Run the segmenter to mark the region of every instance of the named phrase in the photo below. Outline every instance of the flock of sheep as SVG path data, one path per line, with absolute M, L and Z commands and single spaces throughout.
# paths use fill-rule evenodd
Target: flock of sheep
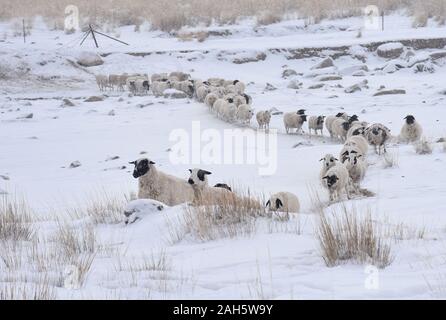
M 303 132 L 302 126 L 308 119 L 308 128 L 311 136 L 312 131 L 323 134 L 324 126 L 332 139 L 338 139 L 344 143 L 338 158 L 328 153 L 321 159 L 322 165 L 320 180 L 323 186 L 328 190 L 330 201 L 339 200 L 345 194 L 349 200 L 352 194 L 360 194 L 364 192 L 359 185 L 364 178 L 368 167 L 367 158 L 369 145 L 374 146 L 376 154 L 386 153 L 386 145 L 392 137 L 389 129 L 381 123 L 370 124 L 359 120 L 357 115 L 349 116 L 343 112 L 326 117 L 322 115 L 308 117 L 305 110 L 301 109 L 296 112 L 284 113 L 283 118 L 286 133 Z M 153 74 L 150 79 L 147 75 L 123 75 L 97 76 L 96 80 L 101 90 L 111 89 L 124 90 L 125 86 L 133 94 L 148 94 L 150 89 L 155 96 L 162 96 L 167 89 L 174 89 L 185 93 L 189 97 L 205 104 L 218 118 L 231 123 L 235 122 L 249 124 L 254 115 L 251 97 L 245 93 L 245 86 L 241 81 L 212 78 L 205 81 L 191 78 L 189 74 L 178 72 L 167 74 Z M 145 157 L 131 163 L 135 165 L 133 176 L 139 179 L 139 189 L 138 198 L 156 200 L 172 206 L 184 203 L 200 204 L 206 200 L 207 203 L 237 197 L 226 184 L 221 183 L 209 187 L 207 177 L 211 172 L 200 169 L 190 169 L 190 177 L 186 181 L 157 170 L 154 162 Z M 290 192 L 279 192 L 271 196 L 266 204 L 270 211 L 299 212 L 300 208 L 298 197 Z M 419 141 L 422 135 L 422 128 L 412 115 L 407 115 L 398 140 L 407 143 Z M 256 119 L 260 129 L 269 129 L 271 114 L 269 110 L 257 112 Z

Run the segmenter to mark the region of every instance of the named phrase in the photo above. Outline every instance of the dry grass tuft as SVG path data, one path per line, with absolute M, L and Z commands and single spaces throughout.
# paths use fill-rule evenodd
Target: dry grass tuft
M 390 245 L 384 240 L 383 233 L 372 220 L 370 212 L 360 215 L 353 206 L 350 210 L 344 204 L 341 212 L 333 212 L 330 218 L 325 215 L 321 215 L 316 233 L 320 244 L 323 258 L 327 266 L 332 267 L 340 264 L 346 261 L 351 261 L 370 264 L 380 268 L 384 268 L 392 263 L 393 259 Z
M 19 200 L 15 199 L 11 200 L 7 197 L 2 197 L 0 200 L 0 240 L 21 241 L 29 241 L 32 239 L 34 232 L 30 210 L 24 200 Z
M 56 300 L 56 292 L 53 286 L 51 286 L 47 277 L 42 277 L 37 283 L 17 282 L 11 282 L 0 284 L 0 300 Z
M 213 240 L 219 238 L 243 236 L 252 234 L 256 228 L 256 218 L 266 216 L 267 213 L 261 203 L 264 203 L 260 199 L 252 196 L 249 191 L 236 194 L 228 192 L 228 196 L 215 197 L 211 196 L 204 197 L 198 205 L 186 207 L 184 216 L 180 221 L 184 231 L 203 241 Z

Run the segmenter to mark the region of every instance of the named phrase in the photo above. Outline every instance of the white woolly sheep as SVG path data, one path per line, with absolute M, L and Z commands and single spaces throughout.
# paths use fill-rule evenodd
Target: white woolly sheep
M 149 81 L 148 79 L 138 78 L 135 82 L 136 90 L 136 94 L 145 95 L 147 95 L 149 91 L 150 87 Z
M 416 142 L 420 140 L 423 132 L 423 130 L 420 124 L 415 120 L 414 116 L 410 115 L 409 115 L 404 118 L 406 120 L 402 128 L 400 133 L 399 140 L 404 143 L 409 143 Z
M 274 194 L 273 194 L 267 202 L 266 205 L 270 211 L 277 211 L 289 213 L 299 213 L 300 209 L 300 204 L 299 200 L 297 196 L 289 192 L 279 192 Z
M 233 101 L 230 97 L 228 100 L 220 98 L 216 100 L 212 108 L 216 114 L 219 118 L 224 116 L 225 112 L 225 107 L 225 106 L 229 104 L 233 104 Z M 235 119 L 235 115 L 234 113 L 234 117 Z M 226 111 L 230 111 L 228 110 L 226 110 Z
M 360 184 L 363 179 L 364 179 L 367 169 L 367 162 L 363 159 L 362 155 L 358 155 L 350 154 L 348 160 L 345 165 L 349 173 L 349 176 L 354 187 L 356 191 L 360 191 Z
M 154 162 L 146 158 L 143 158 L 130 163 L 135 165 L 133 177 L 139 179 L 139 184 L 138 199 L 151 199 L 159 201 L 170 206 L 175 206 L 187 202 L 193 201 L 194 197 L 194 190 L 187 182 L 181 179 L 164 173 L 156 169 Z
M 222 187 L 209 187 L 208 182 L 207 176 L 213 174 L 210 172 L 205 170 L 197 169 L 190 169 L 190 176 L 188 180 L 188 184 L 193 187 L 194 193 L 194 197 L 193 204 L 212 204 L 220 201 L 225 199 L 229 199 L 236 196 L 234 193 L 226 188 Z
M 204 102 L 205 99 L 208 94 L 211 93 L 211 89 L 209 86 L 202 84 L 204 85 L 199 86 L 196 90 L 196 96 L 198 101 L 200 102 Z
M 264 111 L 260 111 L 256 114 L 256 118 L 259 126 L 259 129 L 269 129 L 271 117 L 271 112 L 268 110 Z
M 225 121 L 230 122 L 234 122 L 237 118 L 239 108 L 233 103 L 232 102 L 231 103 L 232 99 L 228 99 L 230 100 L 225 102 L 227 103 L 225 103 L 220 111 L 220 114 Z
M 370 145 L 373 145 L 377 154 L 381 154 L 381 150 L 383 149 L 383 152 L 386 153 L 386 143 L 391 137 L 390 130 L 382 124 L 376 123 L 377 124 L 373 124 L 366 129 L 365 137 Z
M 332 128 L 333 121 L 338 118 L 341 118 L 345 120 L 345 121 L 348 120 L 348 115 L 342 111 L 334 116 L 330 116 L 326 117 L 325 122 L 325 126 L 331 137 L 333 137 Z
M 306 115 L 299 114 L 294 112 L 288 112 L 290 113 L 285 113 L 283 118 L 284 124 L 286 131 L 287 134 L 293 131 L 292 130 L 292 129 L 296 129 L 297 134 L 301 131 L 303 132 L 302 127 L 303 123 L 307 120 Z
M 322 181 L 322 179 L 326 174 L 328 170 L 332 167 L 336 165 L 339 160 L 336 158 L 331 154 L 326 154 L 324 157 L 319 160 L 319 161 L 323 162 L 322 165 L 322 167 L 320 173 L 320 178 Z
M 323 135 L 323 128 L 325 116 L 311 116 L 308 120 L 309 132 L 311 136 L 312 129 L 313 130 L 314 130 L 316 135 L 318 134 L 318 130 L 322 131 L 321 132 L 321 135 Z
M 245 104 L 241 104 L 236 110 L 236 116 L 237 120 L 244 124 L 249 124 L 251 120 L 254 115 L 254 112 L 249 105 Z
M 96 82 L 101 92 L 107 89 L 108 85 L 108 77 L 104 75 L 96 75 L 95 78 L 96 78 Z
M 169 77 L 174 77 L 178 79 L 178 81 L 182 82 L 183 81 L 189 80 L 190 76 L 191 75 L 186 73 L 180 72 L 171 72 L 169 75 Z
M 108 82 L 111 89 L 113 90 L 118 89 L 120 81 L 120 75 L 112 74 L 110 74 L 108 78 Z
M 167 81 L 156 81 L 152 83 L 152 91 L 153 93 L 156 97 L 163 96 L 165 90 L 170 89 L 171 87 L 171 83 L 168 79 Z
M 344 120 L 343 118 L 339 118 L 335 119 L 332 123 L 331 128 L 332 137 L 334 137 L 338 138 L 342 141 L 346 141 L 347 133 L 354 122 L 358 121 L 358 119 L 356 115 L 352 115 L 348 120 Z
M 353 136 L 359 135 L 364 136 L 365 136 L 365 132 L 367 127 L 367 125 L 364 125 L 364 122 L 354 122 L 350 127 L 349 131 L 347 133 L 347 139 Z
M 205 106 L 206 104 L 211 112 L 214 108 L 214 105 L 217 100 L 219 99 L 217 95 L 216 94 L 211 92 L 212 93 L 207 94 L 204 101 L 205 102 Z
M 338 199 L 339 200 L 343 192 L 345 192 L 349 200 L 350 198 L 349 189 L 349 174 L 347 168 L 342 163 L 338 163 L 329 169 L 326 174 L 322 179 L 323 184 L 329 192 L 330 201 L 334 201 Z
M 163 73 L 159 74 L 153 74 L 151 77 L 151 82 L 153 83 L 157 81 L 167 81 L 169 77 L 170 76 L 166 73 Z
M 349 138 L 348 138 L 344 145 L 345 147 L 355 146 L 359 149 L 361 154 L 365 157 L 367 155 L 369 147 L 367 140 L 362 136 L 360 135 L 356 135 Z

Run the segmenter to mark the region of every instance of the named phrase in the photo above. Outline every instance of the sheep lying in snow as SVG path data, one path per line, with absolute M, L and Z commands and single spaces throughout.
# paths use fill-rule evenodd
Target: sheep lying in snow
M 345 120 L 346 122 L 348 119 L 348 115 L 342 111 L 335 116 L 330 116 L 326 117 L 325 124 L 326 128 L 329 133 L 331 137 L 333 137 L 332 126 L 333 122 L 338 118 L 341 118 Z
M 125 225 L 134 223 L 137 220 L 142 218 L 142 215 L 150 213 L 157 213 L 161 212 L 165 210 L 167 206 L 165 204 L 155 200 L 149 199 L 138 199 L 128 203 L 124 210 L 124 221 Z
M 322 181 L 322 179 L 326 174 L 328 170 L 332 167 L 336 165 L 339 160 L 332 155 L 330 154 L 326 154 L 323 159 L 322 157 L 319 161 L 323 162 L 322 167 L 320 173 L 320 178 Z
M 156 97 L 163 96 L 165 90 L 172 88 L 172 84 L 171 84 L 170 80 L 166 80 L 168 81 L 156 81 L 152 83 L 152 91 L 153 93 Z
M 366 129 L 365 137 L 369 143 L 369 144 L 374 146 L 375 147 L 375 151 L 377 154 L 381 154 L 381 149 L 383 149 L 383 152 L 386 153 L 386 142 L 391 138 L 390 131 L 388 128 L 381 124 L 377 123 L 370 126 Z
M 297 113 L 291 112 L 287 113 L 285 113 L 283 118 L 284 124 L 286 131 L 287 134 L 293 131 L 292 130 L 292 129 L 296 129 L 296 133 L 302 131 L 303 133 L 302 127 L 303 123 L 307 120 L 306 115 L 302 115 Z
M 173 176 L 169 175 L 157 170 L 154 165 L 155 163 L 146 158 L 143 158 L 130 163 L 135 165 L 133 177 L 139 179 L 139 184 L 138 199 L 151 199 L 156 200 L 171 206 L 179 205 L 180 204 L 193 201 L 194 197 L 194 190 L 188 183 L 183 180 Z
M 345 192 L 349 200 L 350 198 L 349 189 L 349 173 L 346 167 L 342 163 L 338 163 L 329 169 L 326 174 L 322 179 L 323 184 L 329 192 L 330 201 L 334 201 L 340 198 L 343 192 Z
M 193 187 L 194 193 L 194 197 L 193 204 L 198 205 L 211 205 L 235 197 L 235 194 L 230 190 L 224 187 L 209 187 L 208 182 L 207 176 L 212 174 L 211 172 L 204 170 L 199 169 L 190 169 L 190 176 L 188 180 L 188 184 Z
M 270 211 L 277 211 L 289 213 L 299 213 L 300 209 L 300 204 L 297 196 L 289 192 L 278 192 L 280 193 L 273 194 L 267 202 L 266 205 Z
M 401 130 L 400 137 L 399 135 L 399 140 L 404 143 L 409 143 L 416 142 L 420 140 L 423 132 L 423 130 L 420 124 L 415 120 L 414 116 L 410 115 L 409 115 L 404 118 L 406 120 Z
M 245 124 L 249 124 L 254 114 L 254 113 L 250 106 L 246 104 L 241 104 L 236 110 L 236 119 L 242 123 Z
M 260 111 L 256 114 L 256 118 L 259 126 L 259 129 L 269 129 L 271 117 L 271 115 L 270 111 L 266 110 L 267 111 Z
M 316 135 L 318 134 L 318 130 L 322 131 L 321 132 L 321 136 L 323 133 L 323 128 L 325 116 L 311 116 L 308 120 L 309 132 L 311 136 L 312 129 L 313 130 L 314 130 Z

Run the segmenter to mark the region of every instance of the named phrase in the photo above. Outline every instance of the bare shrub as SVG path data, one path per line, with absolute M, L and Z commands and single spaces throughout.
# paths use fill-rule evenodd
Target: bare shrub
M 54 288 L 50 284 L 47 277 L 43 276 L 37 283 L 19 282 L 11 282 L 0 284 L 0 300 L 55 300 L 57 296 Z
M 63 254 L 67 257 L 76 257 L 84 253 L 96 253 L 96 237 L 94 229 L 91 225 L 83 226 L 79 230 L 72 227 L 66 224 L 59 223 L 59 227 L 54 237 L 54 240 L 59 246 L 62 250 Z
M 186 207 L 184 216 L 180 221 L 186 233 L 190 234 L 202 241 L 207 241 L 227 237 L 233 238 L 233 237 L 252 234 L 256 228 L 256 218 L 267 215 L 263 207 L 259 198 L 253 197 L 249 191 L 237 194 L 228 192 L 228 196 L 220 197 L 209 196 L 201 199 L 200 205 Z
M 261 26 L 268 25 L 280 22 L 282 20 L 282 16 L 279 14 L 272 12 L 266 12 L 262 14 L 260 14 L 257 18 L 257 25 Z
M 30 210 L 24 200 L 11 199 L 7 197 L 3 197 L 0 200 L 0 240 L 23 241 L 28 241 L 32 239 L 34 232 Z
M 393 260 L 390 244 L 386 242 L 383 236 L 383 232 L 372 220 L 370 212 L 360 215 L 353 206 L 350 210 L 344 204 L 341 212 L 333 211 L 329 219 L 325 214 L 320 215 L 320 218 L 316 233 L 321 249 L 323 258 L 327 266 L 332 267 L 340 264 L 346 261 L 353 261 L 359 263 L 368 263 L 380 268 L 390 265 Z
M 86 217 L 90 218 L 91 222 L 95 224 L 114 224 L 122 222 L 122 217 L 126 204 L 133 199 L 131 195 L 116 196 L 105 193 L 107 192 L 103 192 L 95 196 L 86 201 L 86 206 L 80 206 L 77 208 L 69 210 L 68 214 L 73 219 L 82 219 Z
M 415 144 L 415 150 L 417 154 L 421 155 L 432 154 L 433 150 L 433 147 L 431 141 L 430 141 L 425 138 L 423 138 Z

